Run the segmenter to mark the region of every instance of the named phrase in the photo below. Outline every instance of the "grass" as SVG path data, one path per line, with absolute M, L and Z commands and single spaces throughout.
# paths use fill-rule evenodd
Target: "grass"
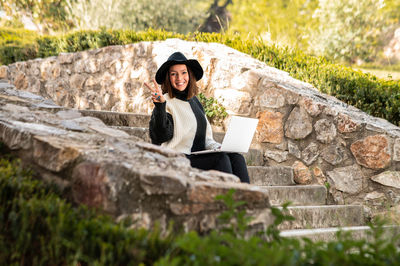
M 375 69 L 361 68 L 353 67 L 353 69 L 362 71 L 364 73 L 368 73 L 382 79 L 389 80 L 396 80 L 400 81 L 400 71 L 393 71 L 381 69 Z

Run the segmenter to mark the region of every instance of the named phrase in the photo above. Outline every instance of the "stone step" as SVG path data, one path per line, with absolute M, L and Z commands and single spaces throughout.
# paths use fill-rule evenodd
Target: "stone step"
M 135 136 L 147 142 L 151 142 L 149 134 L 149 130 L 148 127 L 137 127 L 119 126 L 112 126 L 112 128 L 124 131 L 125 132 L 132 136 Z
M 268 167 L 264 166 L 248 166 L 248 168 L 250 179 L 250 183 L 254 185 L 265 186 L 280 186 L 295 185 L 294 178 L 293 168 L 286 166 L 272 166 Z
M 264 163 L 264 158 L 262 150 L 253 148 L 250 148 L 248 152 L 246 153 L 242 153 L 246 160 L 248 167 L 258 166 L 262 166 L 266 163 Z
M 325 206 L 300 206 L 288 207 L 288 214 L 292 215 L 295 219 L 294 221 L 286 221 L 278 226 L 279 230 L 309 229 L 322 228 L 341 227 L 358 226 L 365 225 L 363 207 L 359 205 L 327 205 Z
M 351 226 L 349 227 L 341 227 L 327 228 L 307 229 L 285 230 L 281 231 L 280 234 L 281 237 L 294 238 L 307 238 L 313 241 L 324 241 L 324 242 L 337 240 L 338 236 L 338 232 L 340 232 L 351 235 L 351 239 L 362 239 L 371 240 L 371 227 L 367 226 Z M 400 226 L 384 226 L 384 238 L 389 239 L 394 236 L 398 235 L 400 232 Z
M 325 187 L 320 185 L 298 185 L 296 186 L 262 186 L 262 189 L 268 191 L 268 195 L 271 205 L 276 206 L 280 206 L 287 202 L 291 202 L 291 206 L 305 206 L 326 205 L 327 191 Z
M 148 127 L 150 119 L 150 115 L 146 114 L 128 113 L 117 112 L 109 111 L 87 110 L 79 110 L 80 113 L 85 116 L 90 116 L 98 118 L 103 121 L 106 125 L 111 126 L 137 127 Z

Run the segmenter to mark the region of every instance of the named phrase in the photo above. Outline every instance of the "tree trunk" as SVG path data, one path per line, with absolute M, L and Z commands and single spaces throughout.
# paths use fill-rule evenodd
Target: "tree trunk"
M 232 0 L 226 0 L 224 4 L 220 6 L 218 4 L 218 0 L 214 0 L 214 2 L 210 7 L 208 11 L 209 15 L 208 17 L 200 28 L 201 33 L 202 32 L 220 32 L 227 28 L 228 25 L 231 18 L 231 17 L 230 13 L 226 9 L 229 4 L 232 4 Z

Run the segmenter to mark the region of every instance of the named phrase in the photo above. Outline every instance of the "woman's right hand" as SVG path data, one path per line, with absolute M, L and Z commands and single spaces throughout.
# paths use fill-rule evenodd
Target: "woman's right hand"
M 162 103 L 163 103 L 166 101 L 164 97 L 161 89 L 156 82 L 154 78 L 153 80 L 153 87 L 148 84 L 149 83 L 144 82 L 144 85 L 151 91 L 151 95 L 153 102 Z

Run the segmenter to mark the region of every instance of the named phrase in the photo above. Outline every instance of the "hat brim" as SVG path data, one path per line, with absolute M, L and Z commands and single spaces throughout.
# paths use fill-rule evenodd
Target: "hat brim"
M 178 61 L 174 60 L 168 61 L 162 64 L 160 68 L 157 70 L 156 77 L 156 81 L 158 84 L 162 84 L 165 80 L 167 74 L 170 67 L 177 64 L 184 64 L 191 69 L 197 81 L 201 79 L 203 75 L 203 70 L 200 64 L 197 60 L 193 59 L 189 59 L 189 60 L 182 61 Z

